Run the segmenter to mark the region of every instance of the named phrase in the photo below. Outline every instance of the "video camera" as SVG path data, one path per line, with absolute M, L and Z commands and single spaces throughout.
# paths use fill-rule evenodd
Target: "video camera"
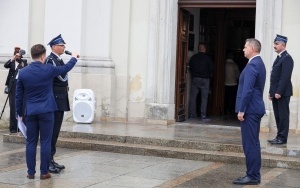
M 26 51 L 22 49 L 19 50 L 20 58 L 15 60 L 19 63 L 23 62 L 22 61 L 23 55 L 27 54 L 26 53 Z
M 20 49 L 19 52 L 20 56 L 22 56 L 26 54 L 26 51 L 22 49 Z

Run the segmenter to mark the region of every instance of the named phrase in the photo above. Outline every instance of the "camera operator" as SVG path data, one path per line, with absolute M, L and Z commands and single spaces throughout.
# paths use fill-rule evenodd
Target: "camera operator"
M 9 98 L 10 112 L 10 123 L 9 130 L 10 128 L 10 133 L 16 133 L 18 128 L 17 123 L 15 107 L 15 94 L 18 71 L 18 70 L 23 68 L 23 67 L 27 66 L 27 60 L 22 58 L 25 53 L 25 51 L 21 49 L 19 48 L 21 47 L 15 47 L 14 50 L 14 56 L 4 64 L 4 67 L 9 69 L 8 75 L 5 83 L 6 89 L 5 88 L 5 93 L 7 93 Z

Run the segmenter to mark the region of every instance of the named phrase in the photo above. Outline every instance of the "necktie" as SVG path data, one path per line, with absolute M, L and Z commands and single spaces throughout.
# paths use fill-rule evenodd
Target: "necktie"
M 279 60 L 280 56 L 278 54 L 277 57 L 274 62 L 275 63 Z

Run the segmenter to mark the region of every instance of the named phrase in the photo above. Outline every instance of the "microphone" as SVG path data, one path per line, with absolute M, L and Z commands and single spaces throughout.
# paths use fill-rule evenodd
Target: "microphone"
M 71 54 L 73 53 L 67 50 L 65 50 L 65 54 L 69 55 L 73 55 Z M 81 56 L 77 55 L 77 59 L 78 58 Z

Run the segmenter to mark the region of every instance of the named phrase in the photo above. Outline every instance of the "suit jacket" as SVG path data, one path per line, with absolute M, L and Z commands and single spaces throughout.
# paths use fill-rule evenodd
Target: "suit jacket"
M 265 107 L 263 99 L 263 92 L 265 84 L 266 76 L 266 71 L 265 66 L 260 56 L 256 56 L 248 63 L 242 72 L 239 79 L 239 83 L 238 87 L 236 103 L 236 112 L 243 112 L 246 114 L 265 114 Z
M 65 74 L 73 68 L 78 59 L 72 58 L 67 64 L 63 66 L 55 67 L 49 64 L 43 64 L 40 62 L 33 62 L 28 66 L 20 70 L 17 83 L 16 100 L 16 107 L 17 113 L 20 117 L 22 114 L 23 97 L 25 94 L 26 104 L 25 114 L 30 115 L 40 114 L 50 112 L 56 111 L 57 109 L 56 103 L 53 94 L 53 78 L 61 74 Z
M 282 96 L 292 96 L 293 92 L 293 90 L 291 80 L 292 71 L 293 71 L 294 62 L 292 58 L 288 53 L 287 51 L 284 51 L 279 58 L 276 59 L 272 67 L 272 69 L 270 79 L 270 87 L 269 91 L 270 97 L 275 97 L 275 93 L 279 94 Z
M 4 65 L 5 68 L 9 68 L 9 70 L 5 84 L 7 86 L 9 86 L 12 80 L 16 75 L 17 71 L 16 68 L 15 59 L 14 61 L 8 60 Z M 18 65 L 20 65 L 19 69 L 20 69 L 28 65 L 27 62 L 27 60 L 25 59 L 21 59 L 21 63 Z

